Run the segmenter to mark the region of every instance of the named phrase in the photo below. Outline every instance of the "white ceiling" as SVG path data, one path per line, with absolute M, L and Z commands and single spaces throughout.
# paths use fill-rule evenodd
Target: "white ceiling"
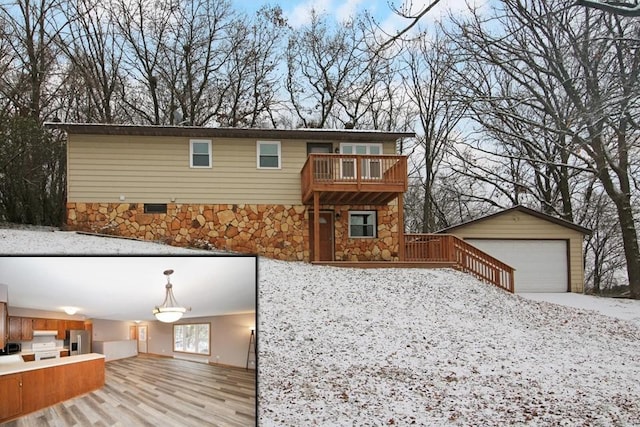
M 152 309 L 164 302 L 166 278 L 163 272 L 169 268 L 175 271 L 170 277 L 175 298 L 180 305 L 193 308 L 184 318 L 252 312 L 256 309 L 256 257 L 234 256 L 94 256 L 88 257 L 66 256 L 40 257 L 10 256 L 0 258 L 0 283 L 8 286 L 8 307 L 15 307 L 62 312 L 64 306 L 78 307 L 78 314 L 87 318 L 130 321 L 137 320 L 153 320 Z

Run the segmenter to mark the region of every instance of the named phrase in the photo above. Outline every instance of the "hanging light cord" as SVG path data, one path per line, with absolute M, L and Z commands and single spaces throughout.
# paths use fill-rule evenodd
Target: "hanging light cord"
M 176 300 L 172 290 L 172 285 L 170 282 L 170 276 L 175 270 L 169 269 L 164 271 L 165 276 L 167 277 L 166 292 L 165 298 L 161 306 L 155 308 L 180 307 Z M 185 309 L 190 312 L 191 308 L 189 307 Z

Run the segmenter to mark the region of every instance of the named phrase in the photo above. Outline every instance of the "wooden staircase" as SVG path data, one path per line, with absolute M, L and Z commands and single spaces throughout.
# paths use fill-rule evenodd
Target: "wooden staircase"
M 509 292 L 514 293 L 514 268 L 500 261 L 456 236 L 448 234 L 404 234 L 404 258 L 397 261 L 312 261 L 312 264 L 339 267 L 366 268 L 453 268 L 466 273 Z
M 405 245 L 404 262 L 432 262 L 451 263 L 455 268 L 512 293 L 514 292 L 514 268 L 498 260 L 454 235 L 444 234 L 404 234 Z

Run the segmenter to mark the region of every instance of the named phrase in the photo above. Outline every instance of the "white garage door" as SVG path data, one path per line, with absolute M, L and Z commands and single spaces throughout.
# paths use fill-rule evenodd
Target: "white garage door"
M 515 292 L 568 292 L 567 242 L 563 240 L 504 240 L 464 239 L 469 243 L 511 266 L 516 269 L 515 274 Z

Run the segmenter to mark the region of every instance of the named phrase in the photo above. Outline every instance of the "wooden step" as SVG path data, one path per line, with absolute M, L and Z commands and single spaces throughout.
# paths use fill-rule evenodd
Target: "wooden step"
M 455 268 L 456 262 L 429 261 L 352 261 L 318 261 L 311 264 L 316 265 L 355 268 L 431 268 L 429 269 L 438 268 Z

